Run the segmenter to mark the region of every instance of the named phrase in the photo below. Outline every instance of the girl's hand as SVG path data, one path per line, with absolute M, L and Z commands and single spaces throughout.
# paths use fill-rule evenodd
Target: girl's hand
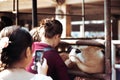
M 40 62 L 37 63 L 37 67 L 39 68 L 37 68 L 38 74 L 41 74 L 46 75 L 47 73 L 48 68 L 47 61 L 44 57 L 43 61 L 42 66 Z

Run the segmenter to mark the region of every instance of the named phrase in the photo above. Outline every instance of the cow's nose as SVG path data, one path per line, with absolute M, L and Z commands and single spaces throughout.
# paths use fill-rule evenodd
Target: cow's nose
M 77 54 L 82 52 L 78 49 L 76 49 L 75 53 L 76 51 L 76 55 Z

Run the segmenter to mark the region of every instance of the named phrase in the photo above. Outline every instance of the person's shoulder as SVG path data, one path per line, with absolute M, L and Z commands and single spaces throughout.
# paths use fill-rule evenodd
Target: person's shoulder
M 6 70 L 4 70 L 0 72 L 0 78 L 2 78 L 8 74 L 9 72 Z
M 40 74 L 37 74 L 32 78 L 29 80 L 54 80 L 49 76 L 48 76 Z
M 9 77 L 10 72 L 8 70 L 4 70 L 0 72 L 0 80 L 7 80 L 8 75 Z
M 0 76 L 0 80 L 3 80 L 5 79 L 2 79 Z
M 33 42 L 34 46 L 36 44 L 42 44 L 39 42 Z
M 52 53 L 50 54 L 55 54 L 55 55 L 59 53 L 53 48 L 51 47 L 45 47 L 47 48 L 43 48 L 47 50 L 44 52 Z

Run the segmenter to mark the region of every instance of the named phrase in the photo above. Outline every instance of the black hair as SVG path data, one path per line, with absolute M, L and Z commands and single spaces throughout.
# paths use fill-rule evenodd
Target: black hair
M 12 31 L 10 35 L 9 33 L 9 41 L 12 43 L 9 43 L 8 47 L 4 48 L 1 54 L 1 60 L 2 64 L 5 64 L 4 68 L 9 68 L 13 64 L 18 61 L 22 58 L 26 57 L 24 56 L 25 54 L 24 53 L 27 48 L 27 47 L 31 47 L 32 45 L 32 41 L 33 43 L 32 37 L 29 33 L 29 32 L 24 29 L 20 28 L 15 28 L 17 29 L 13 30 L 13 33 Z
M 0 31 L 5 27 L 13 25 L 13 22 L 11 18 L 6 16 L 1 16 L 0 19 Z

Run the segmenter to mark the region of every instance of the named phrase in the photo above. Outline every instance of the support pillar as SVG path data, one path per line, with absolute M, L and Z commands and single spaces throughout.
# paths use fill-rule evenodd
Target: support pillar
M 63 26 L 63 30 L 61 38 L 71 37 L 71 16 L 68 16 L 64 14 L 70 14 L 69 13 L 70 7 L 64 4 L 62 5 L 58 5 L 56 8 L 56 13 L 57 15 L 58 13 L 58 15 L 55 16 L 57 17 L 55 18 L 61 22 Z M 59 14 L 62 14 L 64 15 L 59 15 Z
M 82 25 L 80 25 L 80 37 L 83 38 L 85 37 L 85 2 L 86 1 L 82 0 Z
M 118 40 L 120 40 L 120 20 L 118 20 Z
M 106 58 L 105 63 L 105 73 L 108 74 L 108 78 L 105 80 L 111 80 L 111 0 L 104 0 L 104 16 L 105 24 L 104 22 L 105 32 L 105 60 Z M 112 80 L 114 80 L 113 78 Z
M 37 21 L 37 0 L 32 0 L 32 27 L 37 27 L 38 22 Z

